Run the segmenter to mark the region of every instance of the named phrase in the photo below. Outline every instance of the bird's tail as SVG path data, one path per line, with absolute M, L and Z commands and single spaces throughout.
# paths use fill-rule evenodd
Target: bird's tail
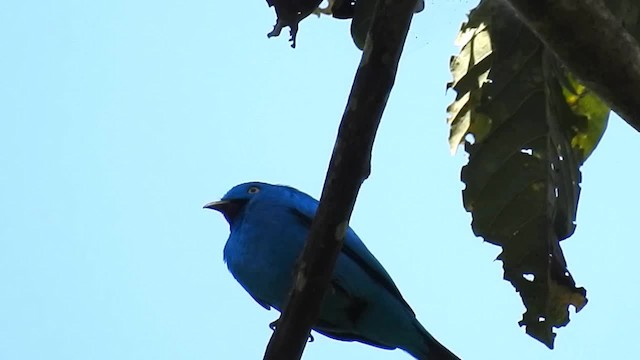
M 419 360 L 461 360 L 459 358 L 438 341 L 416 320 L 415 323 L 416 329 L 420 336 L 418 341 L 414 341 L 403 349 Z

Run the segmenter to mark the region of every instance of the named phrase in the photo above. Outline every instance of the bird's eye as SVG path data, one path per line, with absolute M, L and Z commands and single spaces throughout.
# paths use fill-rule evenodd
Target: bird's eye
M 260 191 L 259 187 L 253 186 L 249 188 L 248 191 L 249 194 L 254 194 Z

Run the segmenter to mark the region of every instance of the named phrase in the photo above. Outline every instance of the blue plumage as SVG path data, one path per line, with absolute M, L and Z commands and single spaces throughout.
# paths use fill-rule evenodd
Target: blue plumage
M 286 300 L 291 286 L 295 262 L 302 251 L 307 234 L 318 205 L 317 201 L 308 195 L 290 187 L 257 182 L 236 185 L 219 201 L 209 203 L 205 207 L 220 211 L 229 223 L 231 232 L 224 249 L 224 258 L 232 275 L 258 303 L 267 309 L 273 307 L 281 311 Z M 313 330 L 335 339 L 347 341 L 356 341 L 387 349 L 401 348 L 418 359 L 440 360 L 459 359 L 433 338 L 421 325 L 386 271 L 350 227 L 344 239 L 343 248 L 338 258 L 330 288 L 324 299 L 319 318 Z

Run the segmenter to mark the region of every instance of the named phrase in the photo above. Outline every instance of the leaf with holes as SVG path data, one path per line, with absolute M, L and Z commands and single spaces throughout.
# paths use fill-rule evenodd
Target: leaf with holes
M 295 48 L 299 22 L 315 11 L 323 0 L 267 0 L 268 7 L 274 7 L 277 15 L 277 20 L 273 30 L 266 35 L 269 37 L 275 37 L 279 36 L 282 30 L 286 27 L 290 27 L 290 35 L 291 47 Z
M 268 37 L 278 37 L 285 27 L 290 27 L 290 36 L 291 46 L 295 49 L 299 23 L 311 14 L 320 16 L 321 14 L 330 15 L 334 18 L 339 19 L 352 19 L 351 28 L 351 32 L 352 38 L 357 47 L 362 50 L 370 27 L 376 5 L 378 0 L 327 0 L 326 6 L 321 6 L 324 0 L 267 0 L 268 7 L 274 7 L 277 16 L 277 20 L 272 31 L 267 34 Z M 417 0 L 415 9 L 415 13 L 421 12 L 425 6 L 424 0 Z
M 453 80 L 448 86 L 456 91 L 456 99 L 448 108 L 451 129 L 449 141 L 452 152 L 462 143 L 469 154 L 469 162 L 462 170 L 461 177 L 466 186 L 463 192 L 464 207 L 473 215 L 472 228 L 475 234 L 503 248 L 498 258 L 503 262 L 504 276 L 519 292 L 526 309 L 520 324 L 526 327 L 527 333 L 552 348 L 555 336 L 553 329 L 567 325 L 571 304 L 578 311 L 586 305 L 586 291 L 576 285 L 569 271 L 559 242 L 573 234 L 580 189 L 580 166 L 596 146 L 606 127 L 609 110 L 596 96 L 573 78 L 534 35 L 500 1 L 484 0 L 469 14 L 469 21 L 462 26 L 457 41 L 462 51 L 450 61 Z

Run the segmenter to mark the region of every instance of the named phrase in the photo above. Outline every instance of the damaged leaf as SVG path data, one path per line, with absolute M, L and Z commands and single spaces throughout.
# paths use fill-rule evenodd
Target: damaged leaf
M 318 8 L 322 1 L 323 0 L 267 0 L 268 7 L 274 7 L 277 15 L 277 20 L 273 30 L 267 34 L 268 38 L 279 36 L 282 30 L 286 27 L 290 27 L 290 39 L 292 48 L 295 48 L 299 22 L 305 18 Z
M 519 292 L 526 309 L 519 324 L 525 327 L 528 334 L 552 348 L 555 336 L 553 330 L 569 323 L 569 307 L 573 306 L 577 312 L 586 305 L 586 289 L 577 286 L 568 270 L 560 242 L 574 233 L 581 178 L 579 167 L 596 146 L 606 127 L 609 110 L 594 94 L 577 82 L 545 48 L 543 44 L 499 1 L 484 0 L 469 14 L 469 21 L 462 26 L 457 41 L 462 51 L 450 61 L 453 80 L 448 86 L 456 91 L 456 99 L 448 108 L 451 129 L 449 141 L 452 152 L 462 143 L 469 155 L 469 163 L 462 168 L 461 177 L 466 186 L 463 192 L 464 207 L 473 215 L 472 228 L 475 234 L 503 249 L 498 258 L 503 262 L 504 277 Z
M 290 27 L 290 36 L 291 46 L 295 49 L 299 23 L 304 19 L 311 14 L 322 15 L 320 14 L 329 15 L 337 19 L 352 19 L 351 28 L 351 32 L 353 40 L 357 47 L 362 50 L 370 27 L 374 11 L 378 0 L 328 0 L 326 7 L 319 7 L 323 0 L 267 0 L 268 7 L 274 7 L 277 15 L 277 20 L 273 30 L 266 35 L 270 38 L 279 36 L 282 30 L 286 27 Z M 423 10 L 425 6 L 424 0 L 417 0 L 415 13 L 417 13 Z

